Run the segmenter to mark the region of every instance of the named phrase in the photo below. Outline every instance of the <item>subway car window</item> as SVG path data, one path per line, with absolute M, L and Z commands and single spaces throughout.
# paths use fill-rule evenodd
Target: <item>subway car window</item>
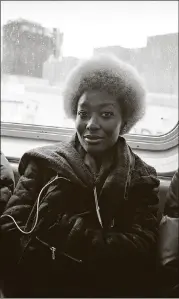
M 85 2 L 75 1 L 22 1 L 1 1 L 2 10 L 1 43 L 1 122 L 36 125 L 69 128 L 75 128 L 72 120 L 67 118 L 63 108 L 62 93 L 66 78 L 72 69 L 82 60 L 100 53 L 110 53 L 135 67 L 143 78 L 147 89 L 146 103 L 147 107 L 145 115 L 129 133 L 136 135 L 147 135 L 154 136 L 165 135 L 175 127 L 178 121 L 178 16 L 177 1 L 89 1 Z

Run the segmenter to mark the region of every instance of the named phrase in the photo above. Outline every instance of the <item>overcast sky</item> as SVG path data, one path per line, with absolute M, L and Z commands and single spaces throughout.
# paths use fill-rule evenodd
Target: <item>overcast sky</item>
M 39 23 L 45 27 L 49 28 L 58 27 L 64 34 L 63 53 L 64 57 L 70 55 L 80 57 L 87 57 L 92 54 L 93 48 L 97 47 L 115 45 L 120 45 L 126 47 L 141 47 L 146 45 L 147 36 L 161 34 L 178 32 L 178 1 L 1 1 L 1 26 L 9 20 L 22 18 Z

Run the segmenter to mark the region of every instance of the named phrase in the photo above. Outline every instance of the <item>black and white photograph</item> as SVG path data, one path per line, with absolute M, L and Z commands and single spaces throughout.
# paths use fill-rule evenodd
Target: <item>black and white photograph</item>
M 178 1 L 111 1 L 1 1 L 1 112 L 0 225 L 0 298 L 179 298 L 179 223 L 178 108 Z

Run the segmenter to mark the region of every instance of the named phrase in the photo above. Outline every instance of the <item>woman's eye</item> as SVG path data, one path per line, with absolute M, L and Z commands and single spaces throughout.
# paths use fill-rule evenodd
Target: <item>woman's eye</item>
M 78 114 L 81 118 L 83 118 L 87 117 L 87 112 L 83 111 L 79 111 Z
M 112 112 L 103 112 L 102 115 L 102 117 L 107 118 L 112 117 L 110 116 L 114 116 L 114 113 Z

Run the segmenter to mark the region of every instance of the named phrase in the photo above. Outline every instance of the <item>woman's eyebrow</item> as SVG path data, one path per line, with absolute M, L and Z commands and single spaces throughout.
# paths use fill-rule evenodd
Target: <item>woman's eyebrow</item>
M 115 105 L 112 103 L 102 103 L 98 105 L 100 106 L 98 107 L 103 108 L 111 106 L 113 108 L 115 108 Z M 87 108 L 91 106 L 87 103 L 81 103 L 81 105 L 80 103 L 78 108 L 82 109 L 80 108 Z
M 110 106 L 114 108 L 114 104 L 110 103 L 102 103 L 98 106 L 103 107 L 107 107 L 108 106 L 109 107 Z

